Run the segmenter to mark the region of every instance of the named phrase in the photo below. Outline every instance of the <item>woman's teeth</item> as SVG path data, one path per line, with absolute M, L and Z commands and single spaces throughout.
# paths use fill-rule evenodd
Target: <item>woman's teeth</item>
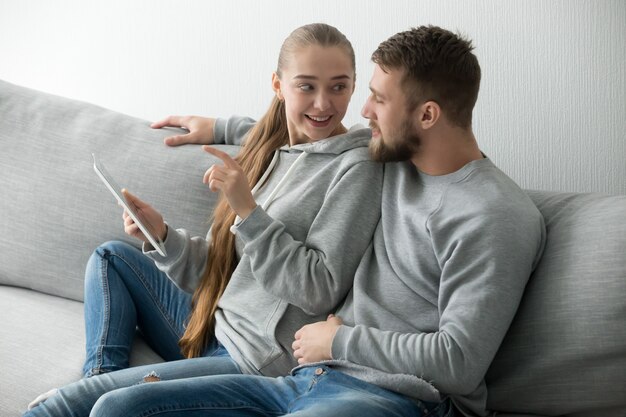
M 328 120 L 332 116 L 326 116 L 320 117 L 307 115 L 307 117 L 315 121 L 319 122 L 323 122 Z

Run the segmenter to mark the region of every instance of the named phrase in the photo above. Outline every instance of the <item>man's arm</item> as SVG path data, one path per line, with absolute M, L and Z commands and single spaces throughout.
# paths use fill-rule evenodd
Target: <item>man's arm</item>
M 475 221 L 474 213 L 465 213 L 466 219 L 447 217 L 452 220 L 442 224 L 431 223 L 430 227 L 438 235 L 450 237 L 432 240 L 442 268 L 439 296 L 440 323 L 438 331 L 405 333 L 373 328 L 366 325 L 347 326 L 327 321 L 303 327 L 298 345 L 301 363 L 326 359 L 344 360 L 390 373 L 412 374 L 432 382 L 442 392 L 460 394 L 471 393 L 482 380 L 515 314 L 528 278 L 543 244 L 544 232 L 543 222 L 540 217 L 518 212 L 514 208 L 487 216 L 488 221 Z M 326 340 L 333 334 L 330 350 L 320 342 L 315 350 L 312 343 L 303 343 L 304 340 Z M 471 226 L 460 236 L 452 230 L 459 225 L 459 221 Z M 304 356 L 308 346 L 310 355 Z

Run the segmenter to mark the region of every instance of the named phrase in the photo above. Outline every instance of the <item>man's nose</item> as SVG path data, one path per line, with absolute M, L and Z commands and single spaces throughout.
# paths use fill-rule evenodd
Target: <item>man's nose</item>
M 363 106 L 361 110 L 361 116 L 367 119 L 370 119 L 371 113 L 369 103 L 370 105 L 370 98 L 368 98 Z

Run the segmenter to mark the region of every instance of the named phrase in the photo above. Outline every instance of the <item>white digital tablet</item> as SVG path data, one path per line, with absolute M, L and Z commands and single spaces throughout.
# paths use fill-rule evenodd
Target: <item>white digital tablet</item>
M 103 164 L 97 159 L 96 155 L 92 153 L 93 161 L 93 168 L 99 177 L 116 199 L 126 210 L 129 215 L 137 225 L 158 253 L 163 256 L 166 256 L 166 252 L 163 241 L 153 234 L 151 225 L 144 220 L 138 213 L 136 206 L 130 201 L 126 199 L 122 193 L 122 189 L 113 179 L 106 170 Z

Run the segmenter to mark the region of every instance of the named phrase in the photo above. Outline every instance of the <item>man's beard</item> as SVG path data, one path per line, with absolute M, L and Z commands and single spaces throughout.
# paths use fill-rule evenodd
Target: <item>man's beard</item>
M 382 132 L 376 124 L 370 120 L 369 126 L 373 129 L 378 129 L 381 135 L 378 139 L 372 139 L 369 146 L 370 155 L 373 160 L 379 162 L 397 162 L 409 160 L 417 152 L 421 142 L 420 137 L 413 131 L 413 127 L 410 121 L 406 120 L 401 124 L 399 128 L 393 131 L 385 138 L 382 137 Z

